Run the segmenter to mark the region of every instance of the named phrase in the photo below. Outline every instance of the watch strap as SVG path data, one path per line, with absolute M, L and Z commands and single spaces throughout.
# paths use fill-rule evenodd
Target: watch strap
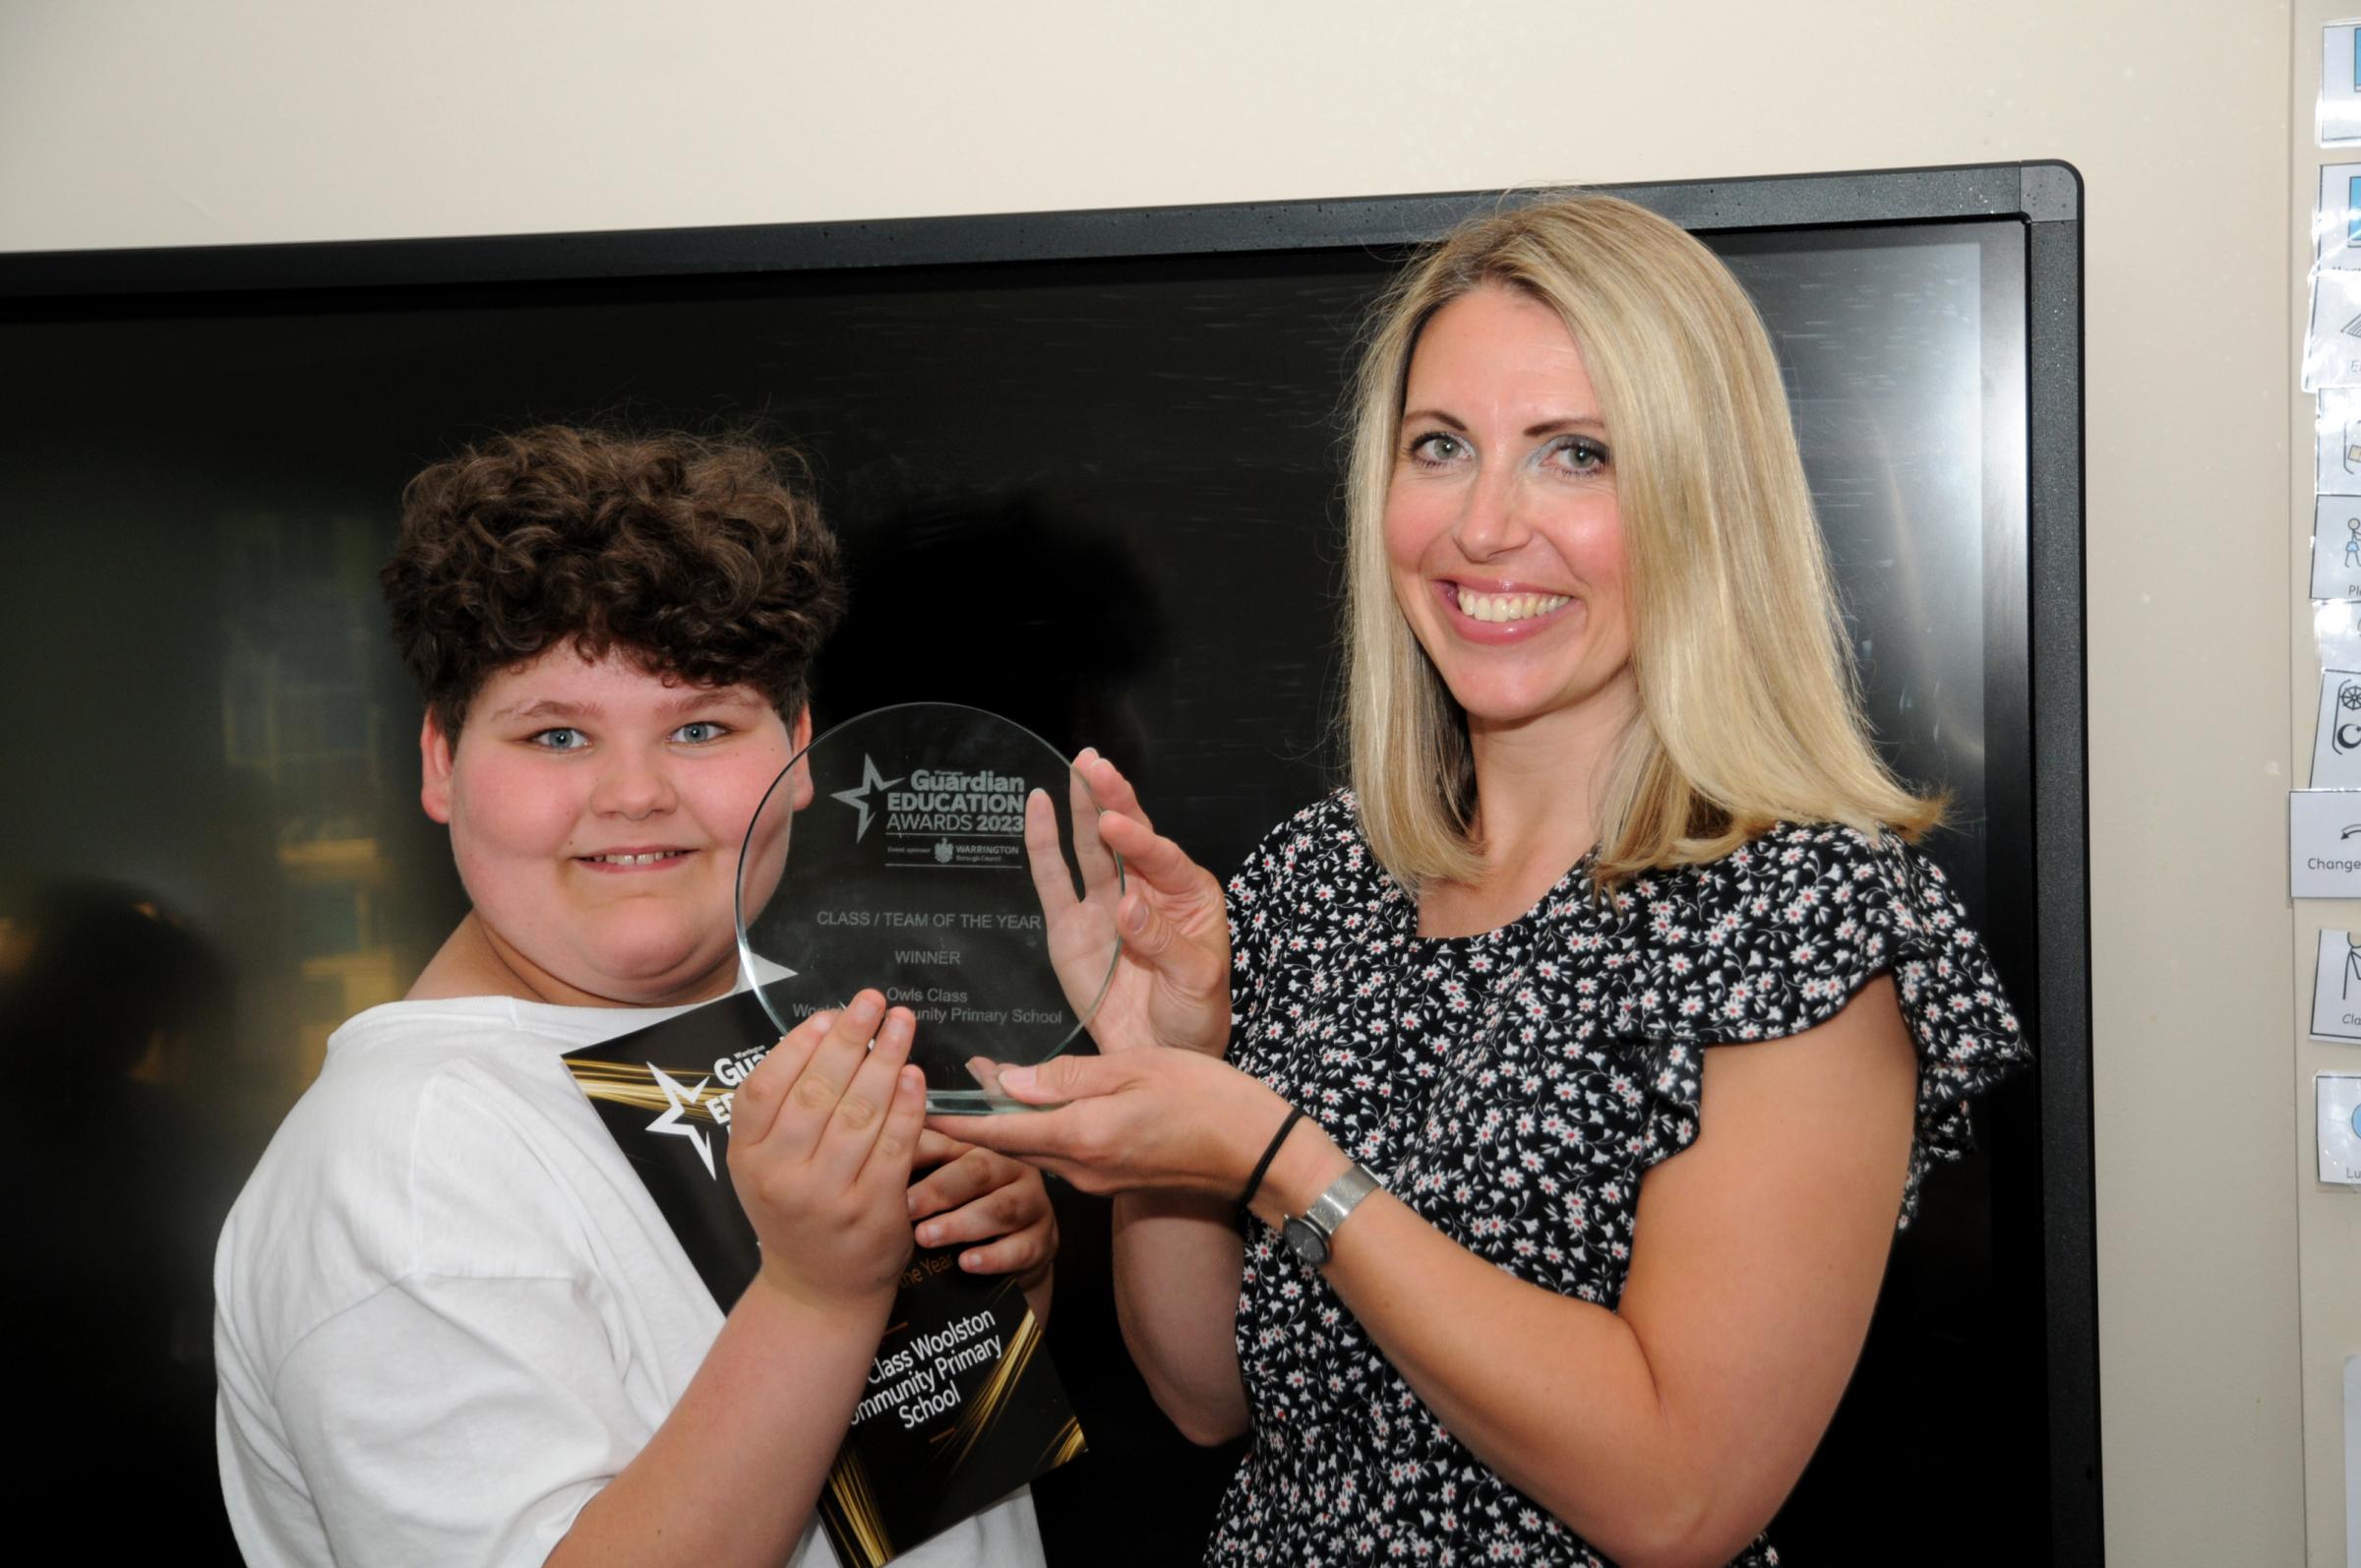
M 1302 1215 L 1287 1217 L 1282 1233 L 1301 1258 L 1315 1267 L 1324 1264 L 1332 1253 L 1333 1235 L 1355 1208 L 1381 1184 L 1373 1174 L 1356 1162 L 1343 1173 L 1311 1203 Z

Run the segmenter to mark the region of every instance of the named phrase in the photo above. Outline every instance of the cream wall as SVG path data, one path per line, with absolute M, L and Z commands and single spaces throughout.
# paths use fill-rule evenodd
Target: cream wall
M 1290 198 L 2058 157 L 2088 179 L 2089 601 L 2098 1228 L 2109 1558 L 2117 1564 L 2304 1563 L 2309 1429 L 2311 1565 L 2342 1562 L 2332 1364 L 2361 1344 L 2354 1195 L 2316 1193 L 2301 1167 L 2295 918 L 2284 899 L 2284 798 L 2310 728 L 2294 580 L 2291 316 L 2307 149 L 2289 121 L 2298 45 L 2288 5 L 2265 0 L 1620 5 L 1407 3 L 829 7 L 713 0 L 655 6 L 428 1 L 371 9 L 271 0 L 206 5 L 0 4 L 0 249 L 220 243 L 725 223 Z M 2300 1340 L 2299 1298 L 2313 1305 L 2314 1341 Z

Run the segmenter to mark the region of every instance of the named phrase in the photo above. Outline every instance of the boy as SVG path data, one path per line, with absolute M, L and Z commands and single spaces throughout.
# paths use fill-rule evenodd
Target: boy
M 804 672 L 841 609 L 832 539 L 764 452 L 735 444 L 541 429 L 493 441 L 426 470 L 407 487 L 396 553 L 382 573 L 398 644 L 424 694 L 422 805 L 444 824 L 472 906 L 405 997 L 346 1023 L 234 1207 L 217 1254 L 218 1439 L 226 1505 L 249 1563 L 830 1563 L 811 1511 L 859 1396 L 911 1242 L 967 1243 L 962 1266 L 1045 1285 L 1057 1234 L 1037 1175 L 925 1132 L 920 1075 L 906 1063 L 914 1020 L 872 991 L 791 1032 L 738 1091 L 729 1155 L 733 1183 L 762 1244 L 762 1270 L 724 1318 L 560 1057 L 727 993 L 738 980 L 731 911 L 740 838 L 764 789 L 811 735 Z M 1030 1496 L 1022 1491 L 910 1553 L 911 1564 L 1040 1563 Z M 912 1187 L 912 1164 L 940 1166 Z

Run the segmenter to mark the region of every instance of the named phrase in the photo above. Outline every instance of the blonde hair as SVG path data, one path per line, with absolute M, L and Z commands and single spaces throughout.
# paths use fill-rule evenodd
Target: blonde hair
M 1443 305 L 1486 285 L 1513 288 L 1554 310 L 1569 331 L 1600 397 L 1614 464 L 1627 566 L 1639 712 L 1601 785 L 1596 882 L 1608 888 L 1645 870 L 1718 859 L 1779 821 L 1829 821 L 1914 838 L 1941 820 L 1942 801 L 1905 788 L 1877 756 L 1860 710 L 1857 683 L 1775 357 L 1750 300 L 1720 261 L 1677 225 L 1619 199 L 1573 194 L 1470 220 L 1420 261 L 1380 301 L 1358 377 L 1348 485 L 1349 763 L 1364 831 L 1380 863 L 1413 891 L 1428 878 L 1473 882 L 1483 871 L 1473 824 L 1476 786 L 1466 719 L 1395 603 L 1382 535 L 1410 362 L 1423 328 Z

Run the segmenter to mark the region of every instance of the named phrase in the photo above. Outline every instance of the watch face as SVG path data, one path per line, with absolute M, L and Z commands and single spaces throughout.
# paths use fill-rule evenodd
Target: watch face
M 1283 1236 L 1298 1257 L 1307 1265 L 1316 1267 L 1325 1263 L 1329 1254 L 1328 1240 L 1323 1233 L 1301 1217 L 1288 1217 L 1283 1224 Z

